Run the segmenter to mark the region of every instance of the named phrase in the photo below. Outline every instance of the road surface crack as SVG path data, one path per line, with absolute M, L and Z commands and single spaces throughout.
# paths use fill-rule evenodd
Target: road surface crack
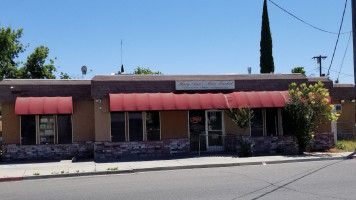
M 313 174 L 321 170 L 341 162 L 343 161 L 337 161 L 339 162 L 335 162 L 316 169 L 308 170 L 306 171 L 287 178 L 274 183 L 269 182 L 264 180 L 259 180 L 262 181 L 269 184 L 269 185 L 258 189 L 253 191 L 237 197 L 232 199 L 233 200 L 235 200 L 253 194 L 269 187 L 275 187 L 275 188 L 255 198 L 253 198 L 253 200 L 257 200 L 280 189 L 285 189 L 290 190 L 301 193 L 305 193 L 309 194 L 316 195 L 320 196 L 320 194 L 316 194 L 305 192 L 300 191 L 286 187 L 287 186 L 297 181 Z M 278 185 L 277 184 L 289 179 L 294 178 L 294 177 L 298 177 L 280 186 Z M 322 196 L 327 197 L 338 199 L 343 199 L 331 196 Z M 253 179 L 258 180 L 260 179 L 253 178 Z M 299 175 L 303 175 L 299 177 L 298 178 Z M 248 177 L 247 174 L 246 177 Z

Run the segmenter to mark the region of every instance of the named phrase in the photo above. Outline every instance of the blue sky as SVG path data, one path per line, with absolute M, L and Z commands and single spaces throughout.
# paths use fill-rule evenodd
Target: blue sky
M 0 22 L 2 27 L 10 26 L 14 29 L 23 28 L 24 32 L 21 42 L 30 44 L 25 53 L 18 59 L 23 62 L 34 48 L 40 45 L 44 45 L 50 47 L 50 58 L 58 57 L 55 64 L 58 68 L 57 78 L 60 72 L 65 72 L 75 78 L 81 78 L 80 67 L 85 65 L 93 71 L 84 78 L 91 78 L 95 75 L 109 74 L 118 71 L 121 65 L 120 50 L 120 40 L 123 39 L 123 62 L 126 72 L 130 73 L 137 67 L 148 67 L 154 71 L 160 71 L 166 74 L 228 74 L 232 73 L 247 74 L 247 67 L 252 67 L 252 73 L 259 73 L 260 35 L 263 0 L 114 0 L 91 1 L 87 0 L 31 0 L 0 0 Z M 298 21 L 268 2 L 268 6 L 273 43 L 273 53 L 275 65 L 275 73 L 290 73 L 291 69 L 297 66 L 304 66 L 309 76 L 318 76 L 318 65 L 312 57 L 320 55 L 329 57 L 322 62 L 325 74 L 329 67 L 337 36 L 316 30 Z M 338 33 L 345 1 L 340 0 L 272 0 L 277 4 L 309 23 L 326 30 Z M 335 80 L 338 75 L 348 40 L 349 34 L 342 34 L 338 46 L 330 73 L 330 79 Z M 340 83 L 353 83 L 353 77 L 352 40 L 351 40 L 340 75 Z M 342 32 L 352 31 L 351 18 L 351 0 L 348 0 Z

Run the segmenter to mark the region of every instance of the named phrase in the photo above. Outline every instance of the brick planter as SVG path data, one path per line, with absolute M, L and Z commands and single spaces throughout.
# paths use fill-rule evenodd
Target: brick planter
M 29 160 L 52 159 L 70 159 L 75 156 L 79 158 L 93 158 L 94 143 L 89 141 L 87 142 L 76 142 L 72 144 L 60 144 L 38 145 L 26 145 L 10 144 L 2 146 L 3 151 L 3 155 L 4 161 L 21 160 Z
M 278 153 L 292 155 L 298 154 L 298 145 L 296 141 L 295 142 L 292 136 L 268 136 L 258 137 L 242 136 L 243 140 L 252 144 L 253 144 L 253 148 L 252 148 L 254 153 L 272 153 L 270 154 Z M 225 146 L 227 151 L 232 152 L 241 152 L 241 147 L 238 142 L 238 137 L 233 135 L 227 135 L 225 139 Z
M 147 157 L 156 157 L 168 155 L 189 153 L 190 149 L 189 140 L 187 137 L 182 139 L 165 139 L 158 141 L 153 141 L 131 142 L 95 142 L 94 149 L 94 159 L 115 159 L 124 158 Z

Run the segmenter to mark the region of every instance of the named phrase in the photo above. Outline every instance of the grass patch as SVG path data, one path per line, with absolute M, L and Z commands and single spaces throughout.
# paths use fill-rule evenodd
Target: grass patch
M 36 172 L 32 174 L 36 176 L 39 175 L 41 174 L 39 172 Z
M 110 171 L 118 170 L 118 167 L 113 167 L 115 168 L 107 168 L 107 170 L 112 170 Z
M 342 141 L 337 141 L 335 145 L 335 148 L 341 150 L 345 151 L 346 152 L 356 152 L 356 140 L 340 140 Z

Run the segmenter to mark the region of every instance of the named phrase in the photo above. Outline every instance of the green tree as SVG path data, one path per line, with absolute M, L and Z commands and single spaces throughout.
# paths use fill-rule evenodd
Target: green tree
M 296 67 L 292 69 L 291 72 L 294 73 L 300 73 L 304 75 L 305 77 L 306 75 L 306 70 L 305 72 L 304 67 Z
M 61 72 L 60 75 L 60 79 L 71 79 L 69 75 L 67 73 Z
M 23 34 L 22 29 L 14 30 L 13 30 L 9 27 L 6 28 L 0 28 L 0 81 L 5 78 L 17 78 L 18 74 L 18 70 L 17 68 L 19 63 L 14 61 L 17 57 L 18 58 L 19 53 L 25 52 L 25 48 L 19 39 L 21 38 Z
M 49 53 L 49 48 L 41 45 L 41 46 L 35 48 L 34 52 L 27 57 L 27 60 L 23 67 L 21 67 L 19 71 L 21 78 L 30 79 L 54 79 L 56 78 L 54 74 L 52 73 L 56 71 L 56 67 L 53 65 L 55 60 L 49 59 L 50 64 L 45 64 L 46 61 Z
M 267 5 L 267 1 L 265 0 L 264 1 L 263 9 L 262 22 L 261 34 L 260 49 L 260 73 L 273 73 L 275 69 L 274 68 L 274 64 L 272 50 L 272 38 L 270 28 L 268 13 Z
M 339 115 L 333 113 L 333 106 L 328 98 L 329 94 L 328 89 L 324 88 L 323 82 L 319 82 L 314 85 L 307 86 L 305 83 L 300 85 L 300 87 L 298 87 L 295 82 L 289 85 L 289 93 L 290 97 L 286 104 L 285 109 L 288 114 L 288 119 L 286 119 L 292 123 L 289 123 L 291 133 L 296 137 L 299 147 L 299 153 L 303 153 L 305 151 L 309 149 L 313 142 L 314 132 L 321 124 L 328 123 L 331 121 L 336 121 Z
M 136 67 L 138 68 L 134 69 L 134 74 L 147 75 L 161 75 L 162 73 L 160 71 L 154 72 L 150 70 L 151 69 L 147 67 L 147 68 Z
M 0 28 L 0 81 L 6 78 L 10 78 L 14 79 L 18 78 L 29 79 L 54 79 L 55 75 L 52 73 L 56 71 L 56 67 L 53 65 L 55 60 L 49 59 L 50 64 L 45 64 L 49 53 L 49 48 L 44 46 L 40 46 L 36 48 L 32 54 L 27 57 L 27 60 L 23 66 L 19 68 L 23 62 L 16 62 L 15 59 L 18 58 L 20 53 L 23 53 L 28 45 L 24 46 L 20 40 L 23 34 L 23 29 L 14 30 L 10 27 L 5 28 Z

